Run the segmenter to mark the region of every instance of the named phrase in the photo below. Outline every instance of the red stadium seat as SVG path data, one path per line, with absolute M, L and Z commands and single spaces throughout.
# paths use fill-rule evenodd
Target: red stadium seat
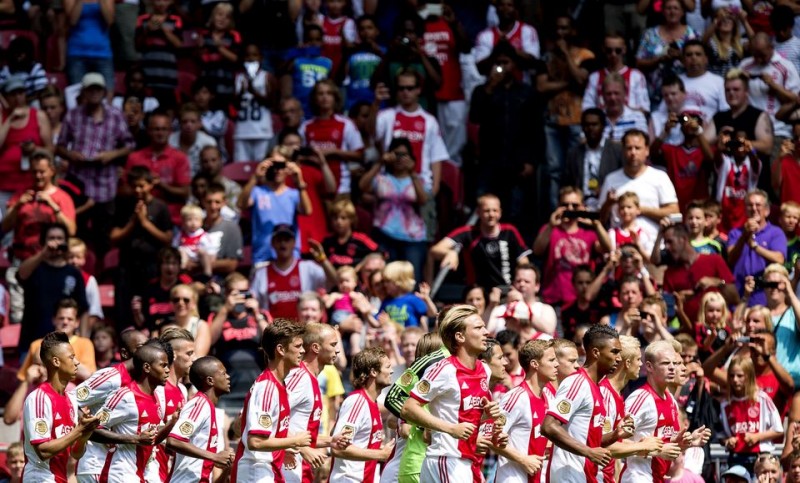
M 114 76 L 114 89 L 116 93 L 125 93 L 126 89 L 125 80 L 126 73 L 122 71 L 115 71 Z
M 242 184 L 248 181 L 255 171 L 255 169 L 259 162 L 257 161 L 230 163 L 224 166 L 222 170 L 223 176 Z
M 115 289 L 114 285 L 110 284 L 99 285 L 99 288 L 101 304 L 102 308 L 110 308 L 114 307 L 115 303 Z
M 441 162 L 442 183 L 446 185 L 453 194 L 453 207 L 460 207 L 463 202 L 463 175 L 460 168 L 453 163 L 448 161 Z
M 34 52 L 38 53 L 39 38 L 33 31 L 27 30 L 0 30 L 0 48 L 4 49 L 8 49 L 11 41 L 18 37 L 25 37 L 31 40 L 34 46 Z
M 48 72 L 47 76 L 49 83 L 54 85 L 57 87 L 63 92 L 66 87 L 68 86 L 68 82 L 67 78 L 65 74 L 60 72 Z
M 195 74 L 188 72 L 178 71 L 178 90 L 179 98 L 189 98 L 191 95 L 191 88 L 196 78 Z
M 103 270 L 106 271 L 116 268 L 119 264 L 119 249 L 112 249 L 104 255 L 103 266 Z

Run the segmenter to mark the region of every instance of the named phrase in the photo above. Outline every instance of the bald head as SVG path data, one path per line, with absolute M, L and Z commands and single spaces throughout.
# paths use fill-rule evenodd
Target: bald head
M 131 358 L 138 348 L 144 345 L 148 340 L 147 336 L 142 332 L 135 330 L 123 331 L 120 337 L 121 344 L 120 351 L 121 360 L 127 360 Z
M 189 377 L 191 382 L 199 391 L 203 392 L 214 384 L 208 381 L 208 377 L 212 377 L 219 371 L 222 364 L 217 358 L 210 356 L 204 356 L 194 361 L 189 373 Z
M 307 351 L 310 348 L 312 344 L 321 344 L 326 337 L 335 332 L 335 330 L 330 325 L 313 322 L 309 322 L 305 326 L 306 331 L 303 337 L 303 344 Z
M 140 375 L 145 363 L 146 364 L 153 365 L 163 357 L 167 358 L 168 352 L 163 342 L 157 339 L 152 339 L 135 351 L 134 356 L 133 355 L 134 368 Z
M 754 61 L 759 65 L 767 65 L 770 61 L 774 52 L 773 40 L 770 36 L 763 32 L 759 32 L 752 39 L 750 46 Z

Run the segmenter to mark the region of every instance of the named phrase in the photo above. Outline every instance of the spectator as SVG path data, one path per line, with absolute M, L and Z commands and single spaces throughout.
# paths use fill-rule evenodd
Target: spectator
M 420 292 L 413 293 L 416 282 L 412 265 L 406 261 L 395 261 L 387 264 L 383 271 L 383 283 L 387 298 L 381 306 L 380 312 L 384 312 L 394 321 L 406 327 L 416 326 L 420 327 L 427 332 L 429 327 L 428 318 L 436 316 L 436 311 L 429 298 L 429 289 L 424 282 L 420 285 Z
M 359 41 L 344 53 L 344 63 L 337 73 L 336 79 L 338 84 L 346 84 L 346 98 L 345 109 L 350 110 L 352 106 L 359 102 L 373 103 L 374 94 L 371 84 L 372 76 L 381 62 L 386 50 L 377 43 L 379 32 L 376 19 L 368 14 L 356 19 L 356 27 Z
M 321 250 L 314 250 L 315 260 L 299 260 L 295 254 L 296 234 L 292 226 L 285 224 L 277 224 L 272 232 L 271 245 L 276 255 L 273 261 L 255 269 L 251 282 L 251 291 L 258 300 L 259 306 L 268 311 L 274 318 L 297 318 L 298 302 L 303 292 L 325 289 L 326 283 L 333 284 L 336 279 L 336 272 Z
M 186 270 L 189 264 L 196 266 L 200 269 L 203 279 L 211 276 L 212 264 L 216 257 L 216 251 L 211 244 L 209 236 L 203 228 L 203 211 L 199 206 L 187 204 L 180 211 L 180 222 L 172 242 L 172 246 L 178 248 L 181 255 L 181 269 Z
M 666 248 L 673 261 L 673 265 L 668 266 L 664 275 L 664 291 L 683 299 L 683 309 L 691 322 L 698 320 L 699 307 L 703 296 L 710 291 L 720 292 L 728 304 L 736 304 L 740 298 L 733 284 L 735 278 L 721 256 L 714 254 L 704 254 L 696 252 L 690 242 L 688 232 L 685 226 L 681 224 L 667 226 L 662 233 Z
M 533 90 L 518 79 L 522 59 L 509 41 L 497 42 L 488 61 L 492 67 L 486 82 L 481 86 L 476 87 L 472 95 L 469 120 L 480 127 L 478 142 L 478 149 L 481 154 L 478 161 L 478 193 L 496 193 L 508 211 L 508 220 L 520 220 L 523 207 L 521 203 L 535 173 L 532 161 L 534 157 L 533 147 L 529 137 L 537 126 L 537 112 Z
M 517 65 L 521 71 L 530 66 L 533 60 L 539 58 L 541 49 L 538 34 L 535 28 L 522 22 L 518 21 L 519 14 L 515 0 L 499 0 L 496 5 L 497 16 L 499 21 L 497 26 L 488 28 L 479 33 L 476 38 L 473 55 L 478 66 L 479 71 L 485 74 L 489 72 L 489 68 L 493 67 L 492 53 L 501 39 L 507 39 L 516 52 L 521 62 Z
M 114 91 L 114 72 L 113 57 L 109 35 L 109 30 L 115 20 L 115 11 L 113 0 L 65 0 L 63 6 L 69 25 L 69 35 L 67 41 L 66 51 L 68 71 L 67 76 L 70 84 L 76 84 L 85 80 L 85 75 L 89 73 L 99 73 L 103 80 L 102 87 L 108 88 L 104 95 L 111 95 Z
M 174 314 L 169 295 L 173 287 L 180 284 L 192 284 L 192 278 L 180 272 L 180 255 L 176 248 L 165 246 L 159 250 L 156 256 L 157 275 L 146 284 L 134 288 L 134 296 L 131 302 L 131 308 L 134 325 L 139 330 L 146 329 L 150 331 L 155 331 L 157 320 L 163 320 Z
M 647 75 L 650 92 L 651 105 L 657 105 L 661 100 L 660 96 L 661 82 L 668 72 L 681 72 L 680 58 L 683 45 L 689 40 L 696 38 L 698 34 L 689 26 L 682 23 L 685 13 L 685 9 L 681 0 L 667 0 L 662 3 L 663 18 L 659 25 L 647 29 L 643 34 L 636 54 L 637 66 Z
M 604 131 L 604 137 L 615 142 L 620 142 L 625 134 L 628 130 L 636 129 L 649 133 L 650 128 L 644 114 L 640 111 L 633 110 L 628 107 L 625 102 L 627 96 L 625 80 L 618 74 L 614 73 L 605 77 L 602 86 L 602 95 L 605 107 L 604 112 L 606 116 L 606 123 Z
M 762 165 L 744 131 L 735 131 L 726 127 L 721 132 L 717 142 L 717 150 L 715 160 L 715 167 L 717 174 L 717 199 L 722 207 L 721 230 L 726 234 L 736 227 L 742 225 L 746 220 L 746 197 L 750 190 L 755 189 L 757 184 Z
M 142 68 L 146 77 L 146 85 L 158 100 L 160 105 L 171 108 L 175 103 L 175 90 L 178 84 L 177 55 L 177 50 L 183 47 L 182 31 L 183 23 L 181 17 L 170 13 L 171 0 L 161 0 L 153 2 L 152 12 L 139 16 L 136 23 L 135 36 L 136 49 L 141 55 Z
M 115 365 L 121 362 L 118 358 L 117 352 L 118 350 L 116 331 L 110 326 L 101 323 L 94 326 L 90 338 L 94 346 L 95 360 L 96 366 L 98 370 Z
M 299 235 L 296 231 L 298 214 L 312 214 L 312 209 L 301 170 L 295 162 L 289 161 L 291 153 L 286 148 L 278 148 L 273 154 L 258 165 L 253 175 L 240 194 L 238 205 L 241 211 L 252 209 L 253 253 L 253 263 L 275 259 L 276 254 L 270 246 L 270 238 L 277 225 L 286 224 L 292 227 L 292 231 L 298 237 L 297 242 L 293 247 L 296 256 L 299 257 Z M 286 178 L 290 175 L 295 178 L 297 189 L 286 186 Z
M 195 357 L 201 357 L 208 355 L 211 343 L 210 324 L 206 321 L 201 320 L 198 316 L 197 306 L 198 298 L 197 292 L 191 286 L 180 284 L 171 289 L 170 294 L 174 315 L 161 320 L 156 321 L 155 334 L 162 333 L 170 326 L 175 326 L 186 330 L 194 337 Z
M 337 194 L 350 194 L 352 181 L 350 171 L 352 166 L 363 162 L 364 146 L 359 131 L 350 119 L 338 114 L 343 104 L 341 92 L 335 83 L 329 79 L 324 79 L 317 82 L 311 91 L 310 100 L 310 110 L 314 117 L 302 124 L 299 131 L 305 145 L 314 149 L 318 149 L 328 162 L 337 182 Z
M 729 233 L 728 246 L 728 263 L 732 266 L 738 289 L 742 292 L 746 276 L 759 276 L 767 266 L 772 263 L 784 264 L 787 247 L 786 237 L 780 228 L 771 224 L 768 220 L 770 209 L 768 195 L 760 190 L 754 190 L 749 192 L 745 198 L 745 211 L 747 218 L 743 225 L 734 229 Z M 748 301 L 750 305 L 763 305 L 766 299 L 763 293 L 757 293 Z
M 783 481 L 783 471 L 780 461 L 777 456 L 762 453 L 756 460 L 754 467 L 754 473 L 756 481 L 761 480 L 770 483 L 777 483 Z M 774 13 L 778 8 L 772 11 Z
M 582 101 L 582 109 L 598 108 L 603 109 L 605 106 L 602 91 L 605 78 L 612 73 L 618 73 L 625 80 L 625 91 L 627 95 L 624 103 L 631 109 L 650 113 L 650 100 L 646 80 L 642 72 L 635 68 L 625 65 L 627 50 L 626 39 L 612 30 L 607 30 L 604 40 L 603 49 L 605 60 L 605 66 L 600 70 L 590 73 Z
M 725 76 L 727 72 L 736 67 L 744 57 L 747 41 L 742 41 L 742 32 L 747 33 L 747 39 L 753 39 L 754 32 L 747 19 L 746 11 L 740 8 L 738 12 L 731 8 L 718 8 L 714 13 L 714 18 L 708 25 L 702 38 L 704 44 L 709 45 L 709 71 L 720 76 Z
M 425 222 L 419 213 L 427 201 L 427 194 L 424 189 L 422 180 L 414 171 L 417 161 L 411 144 L 407 138 L 395 137 L 390 144 L 380 163 L 376 163 L 360 180 L 359 189 L 365 193 L 372 193 L 376 196 L 373 234 L 379 244 L 387 251 L 389 260 L 407 260 L 413 265 L 416 279 L 421 280 L 426 257 L 427 249 Z M 379 174 L 383 169 L 386 174 Z
M 284 131 L 298 131 L 304 119 L 304 113 L 302 104 L 296 97 L 289 97 L 287 98 L 282 98 L 279 104 L 279 114 Z
M 760 155 L 767 156 L 771 154 L 773 149 L 772 122 L 768 113 L 755 107 L 751 104 L 748 92 L 749 91 L 750 77 L 741 70 L 732 68 L 725 77 L 725 94 L 730 110 L 721 111 L 714 115 L 713 122 L 707 125 L 708 130 L 705 134 L 709 142 L 715 142 L 717 138 L 717 133 L 721 133 L 727 127 L 732 128 L 734 132 L 744 131 L 746 139 L 750 140 L 752 145 Z
M 240 26 L 244 36 L 261 47 L 265 58 L 264 67 L 273 72 L 284 62 L 289 49 L 295 47 L 298 41 L 295 31 L 295 23 L 299 15 L 301 6 L 300 2 L 285 2 L 281 0 L 245 0 L 238 5 Z
M 594 274 L 589 265 L 578 265 L 572 272 L 571 283 L 572 281 L 572 289 L 575 294 L 575 298 L 572 303 L 563 305 L 560 316 L 562 335 L 564 339 L 571 340 L 575 338 L 579 325 L 585 323 L 593 325 L 599 323 L 602 316 L 602 310 L 596 300 L 589 299 L 587 295 L 589 287 L 593 280 Z
M 787 5 L 777 5 L 770 15 L 770 23 L 775 33 L 775 50 L 779 54 L 791 62 L 800 73 L 800 39 L 793 34 L 793 20 L 795 15 L 793 10 Z
M 145 71 L 137 65 L 133 65 L 125 71 L 124 82 L 124 86 L 116 86 L 120 89 L 114 96 L 112 100 L 112 105 L 118 109 L 122 110 L 126 101 L 131 98 L 135 98 L 142 103 L 143 112 L 150 113 L 161 107 L 159 99 L 151 95 L 146 83 Z M 173 109 L 175 102 L 173 101 L 164 103 L 163 109 Z M 174 90 L 172 94 L 174 96 Z
M 730 108 L 725 100 L 724 78 L 708 71 L 709 57 L 705 46 L 700 40 L 694 39 L 684 43 L 682 61 L 686 70 L 685 74 L 681 74 L 680 77 L 684 84 L 687 100 L 701 111 L 703 121 L 707 122 L 718 112 Z
M 332 72 L 332 60 L 320 54 L 324 36 L 322 28 L 317 25 L 310 25 L 304 30 L 302 47 L 296 51 L 286 63 L 280 80 L 281 84 L 281 97 L 285 100 L 293 97 L 298 100 L 301 106 L 301 113 L 307 115 L 311 112 L 309 106 L 311 91 L 316 83 L 331 76 Z M 283 127 L 299 128 L 299 126 L 287 125 Z
M 662 81 L 661 92 L 663 101 L 659 109 L 652 113 L 651 121 L 651 125 L 653 132 L 656 137 L 666 136 L 664 142 L 671 145 L 680 146 L 685 141 L 681 127 L 678 123 L 671 123 L 672 128 L 668 130 L 664 127 L 671 117 L 675 116 L 679 117 L 686 110 L 690 110 L 699 111 L 699 108 L 693 105 L 688 100 L 684 83 L 679 76 L 673 75 L 669 75 Z M 701 122 L 702 127 L 705 122 Z
M 541 278 L 539 270 L 534 265 L 526 264 L 518 264 L 515 269 L 512 287 L 521 297 L 521 307 L 526 308 L 520 312 L 527 314 L 526 318 L 513 317 L 520 326 L 518 331 L 542 333 L 550 337 L 556 330 L 557 320 L 553 307 L 538 300 L 537 295 L 539 291 Z M 487 328 L 490 333 L 496 334 L 506 328 L 505 316 L 511 304 L 505 304 L 495 308 Z
M 464 260 L 468 283 L 475 283 L 483 287 L 510 286 L 517 266 L 528 265 L 528 256 L 530 252 L 514 225 L 500 223 L 502 212 L 499 198 L 495 195 L 487 194 L 479 197 L 477 203 L 478 224 L 474 225 L 465 225 L 451 232 L 430 249 L 430 254 L 434 261 L 441 261 L 441 267 L 448 267 L 453 270 L 459 267 L 460 253 Z M 460 245 L 461 251 L 455 250 Z
M 633 332 L 626 335 L 638 334 L 644 341 L 646 345 L 655 341 L 662 340 L 673 341 L 673 337 L 667 329 L 668 319 L 666 303 L 660 294 L 646 297 L 641 304 L 639 313 L 641 318 L 637 327 L 633 326 Z M 679 377 L 685 377 L 681 372 L 680 368 L 676 373 L 676 383 L 677 387 L 681 387 L 685 382 L 680 380 Z M 617 327 L 622 335 L 626 332 L 623 328 Z
M 85 243 L 78 238 L 70 238 L 68 245 L 69 254 L 68 259 L 69 264 L 79 269 L 84 280 L 88 310 L 87 325 L 80 327 L 80 333 L 85 334 L 90 334 L 95 326 L 103 322 L 104 316 L 102 308 L 101 296 L 98 283 L 96 277 L 84 270 L 86 263 L 88 249 Z
M 38 146 L 52 152 L 52 140 L 49 121 L 45 113 L 27 106 L 25 80 L 22 75 L 17 74 L 6 79 L 2 86 L 2 94 L 5 101 L 0 109 L 0 177 L 0 202 L 4 208 L 13 194 L 22 185 L 27 184 L 30 174 L 26 172 L 31 169 L 31 157 Z
M 148 121 L 148 131 L 150 142 L 148 147 L 131 153 L 125 165 L 127 171 L 136 166 L 144 166 L 154 174 L 156 189 L 152 194 L 156 197 L 167 203 L 172 221 L 176 225 L 180 223 L 180 211 L 189 195 L 190 175 L 190 161 L 184 153 L 170 145 L 170 119 L 166 114 L 158 112 L 150 115 Z
M 576 187 L 563 187 L 559 193 L 559 205 L 550 217 L 549 223 L 540 230 L 533 244 L 533 254 L 545 259 L 542 284 L 542 298 L 545 303 L 559 307 L 574 301 L 576 296 L 572 289 L 571 279 L 573 270 L 579 266 L 590 262 L 596 255 L 608 252 L 612 249 L 608 234 L 599 219 L 590 220 L 578 217 L 585 209 L 581 193 Z
M 201 114 L 199 109 L 194 103 L 185 103 L 180 108 L 178 117 L 180 124 L 180 128 L 178 132 L 172 132 L 167 139 L 170 146 L 183 152 L 188 159 L 191 172 L 185 174 L 189 175 L 189 179 L 200 170 L 200 153 L 203 148 L 207 146 L 217 146 L 217 141 L 210 135 L 202 131 Z
M 622 148 L 619 143 L 609 142 L 603 134 L 606 123 L 605 113 L 601 109 L 595 108 L 588 108 L 581 114 L 581 122 L 583 134 L 586 142 L 578 145 L 571 149 L 567 155 L 564 171 L 561 181 L 562 186 L 578 186 L 583 194 L 584 204 L 589 211 L 597 211 L 600 189 L 607 175 L 622 166 Z
M 800 272 L 795 272 L 795 268 L 800 257 L 800 238 L 797 234 L 798 221 L 800 223 L 800 204 L 793 201 L 785 202 L 780 205 L 780 215 L 778 221 L 778 225 L 784 233 L 787 240 L 787 252 L 784 265 L 792 276 L 793 280 L 793 284 L 796 288 L 796 280 Z
M 67 263 L 67 244 L 69 236 L 68 231 L 63 224 L 53 223 L 42 227 L 39 243 L 43 247 L 39 252 L 22 262 L 17 273 L 17 278 L 24 291 L 24 308 L 19 343 L 19 347 L 28 347 L 30 343 L 52 331 L 54 318 L 58 301 L 67 297 L 75 299 L 78 306 L 78 317 L 84 317 L 87 307 L 83 277 L 78 269 Z
M 342 52 L 350 47 L 356 40 L 356 25 L 352 18 L 347 17 L 345 11 L 348 2 L 341 0 L 325 0 L 325 13 L 322 19 L 323 38 L 322 55 L 332 60 L 332 71 L 336 72 L 341 68 L 342 58 Z
M 50 125 L 51 131 L 51 143 L 54 147 L 60 134 L 62 123 L 66 111 L 63 93 L 56 85 L 48 84 L 44 90 L 40 93 L 39 102 L 42 110 L 46 115 Z
M 272 123 L 272 108 L 278 93 L 278 85 L 275 76 L 261 68 L 262 56 L 258 46 L 254 44 L 248 44 L 244 50 L 244 72 L 237 73 L 235 83 L 235 93 L 238 99 L 238 113 L 234 129 L 234 145 L 233 162 L 260 160 L 265 157 L 275 134 Z
M 616 249 L 629 244 L 645 258 L 654 245 L 653 240 L 649 233 L 645 232 L 637 221 L 641 213 L 641 205 L 638 196 L 635 192 L 628 191 L 622 194 L 617 200 L 617 204 L 620 220 L 620 226 L 611 229 L 608 233 L 611 248 Z
M 210 239 L 211 250 L 217 254 L 211 265 L 212 273 L 218 275 L 226 275 L 235 271 L 242 256 L 243 243 L 241 230 L 236 223 L 221 216 L 222 209 L 225 205 L 225 189 L 222 185 L 215 183 L 210 183 L 203 199 L 203 205 L 205 212 L 204 228 Z M 198 267 L 190 264 L 190 271 L 197 271 Z
M 218 102 L 215 94 L 213 81 L 202 77 L 195 80 L 191 87 L 191 100 L 198 109 L 200 116 L 200 120 L 201 130 L 212 137 L 220 147 L 225 145 L 225 137 L 228 132 L 230 110 L 230 106 L 220 106 Z
M 208 177 L 211 183 L 217 183 L 222 185 L 225 190 L 225 202 L 228 207 L 238 213 L 237 201 L 242 188 L 239 184 L 223 175 L 222 170 L 224 162 L 220 149 L 216 146 L 205 146 L 200 151 L 199 157 L 200 161 L 200 170 L 198 174 Z
M 549 195 L 551 207 L 555 208 L 558 203 L 558 190 L 568 151 L 575 148 L 580 143 L 581 95 L 587 82 L 588 74 L 587 64 L 594 59 L 594 54 L 587 49 L 578 46 L 579 42 L 570 16 L 564 13 L 556 18 L 555 32 L 556 36 L 553 46 L 543 57 L 547 65 L 547 70 L 537 73 L 536 82 L 537 91 L 548 98 L 547 108 L 545 114 L 546 156 L 550 185 Z
M 800 194 L 794 192 L 792 188 L 800 175 L 800 165 L 798 161 L 797 141 L 800 140 L 800 122 L 792 121 L 792 130 L 793 136 L 791 140 L 784 141 L 781 146 L 780 156 L 776 161 L 772 168 L 772 188 L 782 203 L 800 201 Z
M 234 91 L 234 75 L 237 69 L 242 41 L 239 32 L 234 29 L 233 20 L 233 6 L 226 2 L 215 3 L 207 24 L 208 28 L 198 37 L 198 44 L 200 48 L 200 56 L 202 68 L 201 76 L 211 82 L 213 92 L 218 105 L 223 108 L 229 106 L 233 99 Z
M 639 309 L 643 300 L 643 294 L 640 286 L 641 284 L 640 280 L 634 276 L 624 276 L 619 283 L 619 300 L 620 306 L 601 318 L 599 324 L 604 325 L 608 325 L 616 329 L 623 335 L 639 334 L 639 329 L 642 319 L 642 315 Z
M 128 155 L 134 146 L 134 141 L 124 119 L 120 111 L 103 103 L 103 98 L 107 92 L 106 81 L 101 74 L 90 72 L 84 76 L 81 82 L 84 103 L 68 112 L 64 120 L 56 151 L 59 156 L 69 162 L 70 171 L 85 184 L 86 195 L 94 201 L 94 205 L 78 223 L 81 238 L 91 242 L 98 254 L 106 253 L 108 245 L 108 234 L 111 230 L 114 213 L 114 199 L 116 195 L 118 180 L 117 168 L 112 162 Z M 88 219 L 92 221 L 92 231 L 87 231 Z M 86 8 L 97 4 L 86 4 Z
M 149 137 L 146 129 L 144 125 L 144 113 L 142 101 L 135 97 L 128 97 L 124 102 L 122 106 L 122 111 L 131 136 L 133 137 L 136 150 L 145 148 L 149 143 Z
M 348 265 L 355 267 L 361 265 L 368 255 L 378 250 L 378 244 L 366 234 L 353 230 L 358 220 L 356 209 L 352 202 L 348 200 L 339 200 L 331 204 L 329 211 L 329 222 L 332 233 L 322 241 L 322 246 L 332 265 L 336 268 Z
M 34 51 L 34 44 L 29 38 L 22 36 L 18 36 L 9 42 L 6 53 L 7 64 L 0 69 L 0 85 L 6 82 L 13 76 L 19 76 L 24 79 L 25 91 L 28 98 L 32 100 L 39 98 L 40 93 L 48 86 L 47 74 L 41 64 L 36 61 L 36 55 Z
M 647 134 L 634 128 L 623 136 L 623 143 L 625 158 L 622 168 L 611 173 L 606 178 L 601 189 L 599 199 L 601 219 L 611 219 L 611 227 L 619 225 L 618 215 L 612 213 L 612 208 L 621 194 L 627 191 L 635 192 L 639 197 L 641 215 L 639 219 L 642 230 L 653 238 L 657 231 L 657 223 L 664 217 L 679 211 L 675 189 L 667 174 L 645 164 L 649 154 L 649 139 Z

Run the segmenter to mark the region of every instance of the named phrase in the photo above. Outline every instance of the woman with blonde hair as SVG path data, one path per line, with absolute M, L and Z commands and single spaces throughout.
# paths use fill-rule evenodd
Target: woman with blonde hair
M 698 322 L 694 324 L 695 332 L 695 340 L 705 353 L 713 352 L 722 346 L 729 331 L 728 327 L 730 320 L 730 313 L 725 300 L 721 294 L 717 292 L 708 292 L 702 297 L 698 314 Z
M 746 11 L 741 10 L 737 13 L 727 8 L 721 8 L 716 10 L 714 19 L 708 25 L 702 39 L 705 44 L 709 46 L 709 57 L 708 70 L 713 73 L 724 77 L 737 66 L 746 55 L 748 48 L 747 41 L 742 41 L 742 30 L 746 32 L 748 38 L 752 38 L 754 32 L 747 19 Z
M 197 307 L 198 297 L 197 291 L 190 286 L 185 284 L 179 284 L 172 288 L 170 292 L 170 299 L 174 312 L 174 316 L 161 321 L 155 333 L 156 336 L 168 326 L 176 326 L 185 329 L 191 333 L 195 340 L 195 357 L 202 357 L 209 354 L 211 342 L 211 335 L 209 323 L 200 319 L 198 315 L 198 311 Z

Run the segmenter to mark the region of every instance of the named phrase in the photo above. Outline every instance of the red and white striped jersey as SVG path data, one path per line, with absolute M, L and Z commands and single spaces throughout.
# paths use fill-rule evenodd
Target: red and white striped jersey
M 117 365 L 98 370 L 76 388 L 76 398 L 80 408 L 87 408 L 93 415 L 100 410 L 110 394 L 122 387 L 131 383 L 131 377 L 123 363 Z M 102 471 L 109 448 L 104 444 L 88 441 L 83 458 L 78 460 L 77 475 L 99 475 Z
M 110 395 L 98 414 L 101 426 L 105 428 L 124 435 L 135 435 L 153 428 L 157 428 L 163 419 L 163 409 L 159 405 L 155 394 L 145 394 L 136 382 L 131 382 Z M 152 456 L 155 446 L 150 446 L 131 444 L 108 445 L 110 446 L 100 478 L 100 482 L 119 483 L 128 483 L 132 481 L 145 481 L 146 467 Z
M 317 378 L 308 368 L 304 362 L 299 367 L 292 370 L 286 378 L 286 388 L 288 395 L 290 411 L 289 434 L 295 434 L 305 431 L 310 431 L 312 440 L 311 447 L 315 447 L 320 428 L 322 411 L 322 399 Z M 285 458 L 283 469 L 285 479 L 287 483 L 313 483 L 314 475 L 311 466 L 301 458 Z
M 231 481 L 249 482 L 264 481 L 285 483 L 281 470 L 285 454 L 284 450 L 270 452 L 266 451 L 252 451 L 246 447 L 250 435 L 268 438 L 284 438 L 288 435 L 290 416 L 290 408 L 286 389 L 283 383 L 277 380 L 270 370 L 266 369 L 256 380 L 246 397 L 241 421 L 242 433 L 231 475 Z
M 163 426 L 176 411 L 183 406 L 186 401 L 186 396 L 185 389 L 182 385 L 177 386 L 168 381 L 162 386 L 158 386 L 154 392 L 160 407 L 164 408 Z M 154 455 L 147 469 L 147 480 L 163 482 L 167 480 L 175 454 L 166 450 L 166 443 L 160 443 L 154 450 Z
M 500 403 L 505 421 L 502 431 L 509 435 L 509 446 L 523 454 L 544 456 L 548 440 L 541 434 L 541 425 L 547 410 L 548 400 L 544 391 L 537 397 L 533 392 L 527 382 L 523 380 L 521 384 L 506 394 Z M 529 476 L 522 467 L 500 455 L 498 463 L 495 481 L 503 483 L 541 483 L 544 479 L 541 471 Z
M 40 444 L 63 437 L 71 432 L 77 424 L 78 407 L 73 395 L 68 393 L 62 395 L 55 391 L 49 382 L 44 382 L 25 398 L 23 412 L 23 423 L 25 464 L 22 475 L 22 481 L 27 481 L 41 483 L 67 483 L 67 466 L 70 456 L 70 448 L 47 460 L 41 459 L 37 454 L 34 447 Z
M 629 108 L 646 112 L 650 112 L 651 108 L 646 79 L 640 70 L 626 66 L 623 66 L 618 72 L 622 77 L 625 82 L 627 90 L 626 100 L 626 104 Z M 608 69 L 601 69 L 590 74 L 585 90 L 582 102 L 582 109 L 585 110 L 591 108 L 605 108 L 604 100 L 602 96 L 602 86 L 606 77 L 609 73 Z
M 365 449 L 380 449 L 383 438 L 383 427 L 379 408 L 376 401 L 372 400 L 364 389 L 359 389 L 350 394 L 345 400 L 340 408 L 333 434 L 351 435 L 351 444 L 357 447 Z M 349 482 L 378 483 L 380 479 L 379 461 L 355 461 L 338 458 L 333 458 L 332 466 L 329 479 L 330 483 Z
M 615 389 L 606 377 L 599 384 L 606 410 L 606 421 L 603 428 L 603 434 L 610 433 L 616 429 L 625 416 L 625 403 L 619 392 Z M 605 476 L 604 481 L 614 482 L 616 469 L 615 458 L 611 462 L 602 469 Z
M 214 404 L 204 393 L 198 392 L 193 398 L 188 401 L 182 410 L 178 421 L 173 428 L 169 436 L 176 439 L 190 444 L 196 447 L 212 453 L 217 453 L 220 436 L 217 424 L 216 409 Z M 195 458 L 181 454 L 176 454 L 173 467 L 168 479 L 169 483 L 210 483 L 214 466 L 214 462 Z
M 625 410 L 634 420 L 635 431 L 630 441 L 637 442 L 646 437 L 656 436 L 668 443 L 680 430 L 678 407 L 677 401 L 668 391 L 664 391 L 664 397 L 660 396 L 648 382 L 634 392 L 625 400 Z M 632 483 L 644 481 L 652 481 L 656 483 L 662 483 L 671 463 L 670 461 L 656 457 L 644 457 L 632 456 L 626 459 L 626 464 L 622 471 L 620 478 L 621 483 Z
M 549 401 L 555 398 L 555 393 L 556 395 L 557 390 L 553 384 L 552 382 L 548 382 L 542 389 L 543 394 L 547 397 L 548 401 Z
M 326 15 L 322 19 L 323 41 L 321 55 L 332 60 L 333 64 L 332 73 L 336 73 L 342 60 L 342 53 L 345 49 L 343 43 L 343 39 L 352 44 L 357 41 L 357 33 L 355 21 L 348 17 L 344 16 L 334 19 Z
M 410 396 L 424 404 L 428 404 L 428 409 L 433 416 L 452 424 L 473 423 L 477 429 L 480 425 L 483 412 L 482 398 L 492 399 L 488 384 L 490 376 L 490 368 L 481 361 L 477 361 L 474 369 L 467 368 L 454 356 L 450 356 L 429 367 L 412 390 Z M 476 453 L 476 442 L 478 433 L 476 430 L 468 440 L 459 440 L 446 433 L 432 432 L 431 443 L 426 453 L 426 457 L 440 457 L 461 458 L 477 462 L 481 456 Z
M 300 126 L 299 133 L 306 145 L 323 150 L 335 149 L 345 151 L 356 151 L 364 148 L 363 140 L 358 129 L 350 119 L 335 113 L 330 119 L 313 118 L 306 121 Z M 351 186 L 350 172 L 347 163 L 332 157 L 328 161 L 332 172 L 337 182 L 338 189 L 337 193 L 349 193 Z
M 478 34 L 473 52 L 476 62 L 479 62 L 489 57 L 494 47 L 502 38 L 506 38 L 512 46 L 525 52 L 537 58 L 540 58 L 540 43 L 536 29 L 532 26 L 515 20 L 514 25 L 508 33 L 504 34 L 496 27 L 489 27 Z
M 554 399 L 549 401 L 547 414 L 552 416 L 564 424 L 567 431 L 572 438 L 592 448 L 601 447 L 602 434 L 606 413 L 599 387 L 589 376 L 584 368 L 579 368 L 577 372 L 565 378 L 559 386 Z M 571 483 L 575 482 L 596 483 L 604 481 L 602 473 L 597 466 L 588 459 L 553 445 L 546 482 Z
M 409 140 L 416 160 L 415 172 L 422 178 L 426 190 L 431 191 L 433 181 L 431 167 L 433 163 L 449 160 L 449 154 L 443 140 L 438 122 L 435 117 L 420 107 L 415 112 L 408 112 L 399 107 L 392 107 L 380 111 L 377 116 L 375 140 L 386 151 L 394 137 L 404 137 Z
M 783 432 L 782 417 L 770 397 L 764 391 L 758 390 L 755 401 L 745 398 L 732 398 L 722 402 L 721 407 L 722 419 L 724 431 L 727 437 L 736 436 L 737 440 L 733 453 L 771 453 L 774 449 L 773 441 L 767 440 L 753 446 L 746 446 L 744 439 L 745 433 L 756 433 L 770 431 L 776 431 Z

